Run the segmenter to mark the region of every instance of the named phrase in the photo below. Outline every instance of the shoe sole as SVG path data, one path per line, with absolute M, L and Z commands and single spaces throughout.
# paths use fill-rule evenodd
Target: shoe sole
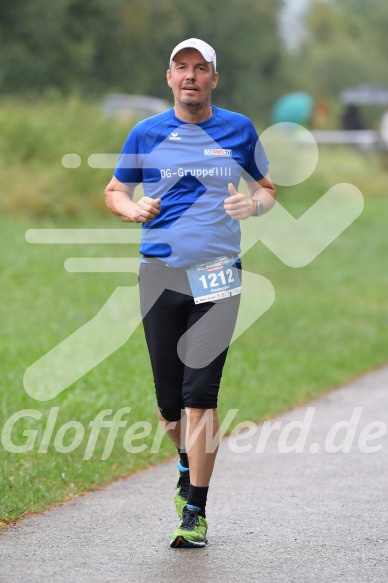
M 171 539 L 170 546 L 172 548 L 201 548 L 205 547 L 208 541 L 205 537 L 205 540 L 200 542 L 188 540 L 181 536 L 179 536 L 172 540 Z

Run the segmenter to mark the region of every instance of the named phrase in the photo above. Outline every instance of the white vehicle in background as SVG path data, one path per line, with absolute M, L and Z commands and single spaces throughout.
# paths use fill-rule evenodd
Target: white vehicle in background
M 140 120 L 165 111 L 171 107 L 171 104 L 166 100 L 154 97 L 141 95 L 121 94 L 109 94 L 102 103 L 102 112 L 105 117 L 113 117 L 125 120 L 136 118 L 136 119 Z

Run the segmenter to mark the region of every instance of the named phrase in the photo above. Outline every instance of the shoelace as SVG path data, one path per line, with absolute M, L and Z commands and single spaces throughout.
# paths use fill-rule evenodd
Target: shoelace
M 183 513 L 181 525 L 180 524 L 180 529 L 187 530 L 192 530 L 196 524 L 198 520 L 198 510 L 193 510 L 186 507 Z
M 186 500 L 188 498 L 190 483 L 190 478 L 189 471 L 185 471 L 187 472 L 180 472 L 180 476 L 177 485 L 178 488 L 180 488 L 179 494 L 182 498 Z

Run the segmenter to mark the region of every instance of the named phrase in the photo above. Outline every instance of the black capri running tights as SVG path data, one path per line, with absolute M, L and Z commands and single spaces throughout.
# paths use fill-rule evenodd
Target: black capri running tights
M 195 305 L 185 270 L 167 266 L 161 260 L 150 258 L 148 263 L 141 263 L 139 274 L 141 309 L 145 334 L 151 361 L 158 406 L 163 417 L 169 421 L 179 421 L 185 407 L 189 407 L 205 409 L 216 408 L 222 372 L 237 316 L 240 299 L 240 295 Z

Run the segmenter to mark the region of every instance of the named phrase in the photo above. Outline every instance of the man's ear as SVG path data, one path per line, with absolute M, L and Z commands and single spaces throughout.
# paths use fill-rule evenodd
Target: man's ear
M 219 77 L 218 72 L 216 72 L 213 74 L 212 89 L 213 91 L 216 87 L 217 86 Z
M 169 68 L 166 73 L 167 83 L 170 88 L 171 86 L 171 72 Z

